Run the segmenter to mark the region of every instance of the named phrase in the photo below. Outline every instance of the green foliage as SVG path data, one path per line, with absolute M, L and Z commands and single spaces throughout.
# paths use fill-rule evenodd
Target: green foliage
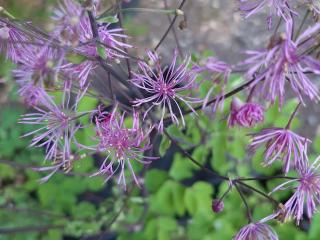
M 166 135 L 163 135 L 161 141 L 159 148 L 159 152 L 160 156 L 164 156 L 167 151 L 169 148 L 171 144 L 171 142 Z

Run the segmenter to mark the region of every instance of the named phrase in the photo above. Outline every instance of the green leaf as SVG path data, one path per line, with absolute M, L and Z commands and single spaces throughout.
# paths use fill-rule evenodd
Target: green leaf
M 147 172 L 145 176 L 145 185 L 148 191 L 148 192 L 152 193 L 156 192 L 167 179 L 168 177 L 168 173 L 164 171 L 156 169 L 152 169 L 148 171 Z
M 210 184 L 206 183 L 207 182 L 197 181 L 191 188 L 187 188 L 185 192 L 184 199 L 185 205 L 186 203 L 186 208 L 190 215 L 202 214 L 205 216 L 211 216 L 212 212 L 210 211 L 211 207 L 212 200 L 213 188 Z
M 67 55 L 66 58 L 68 61 L 69 62 L 75 64 L 80 64 L 84 62 L 84 60 L 85 62 L 87 58 L 84 56 L 79 54 L 71 53 Z
M 213 169 L 218 169 L 222 174 L 226 174 L 230 168 L 232 163 L 231 161 L 226 161 L 227 145 L 228 144 L 227 137 L 227 126 L 225 122 L 216 123 L 215 130 L 216 131 L 212 134 L 212 138 L 210 142 L 212 149 L 212 158 L 210 162 Z
M 72 215 L 77 218 L 85 218 L 94 217 L 96 214 L 96 209 L 93 204 L 92 204 L 88 202 L 81 202 L 78 204 L 73 206 L 72 209 Z
M 98 54 L 101 58 L 105 60 L 106 59 L 107 59 L 106 51 L 104 47 L 100 45 L 97 45 L 96 49 L 97 49 Z
M 193 173 L 194 165 L 186 158 L 182 157 L 182 155 L 178 153 L 176 154 L 175 154 L 173 162 L 169 172 L 169 175 L 174 179 L 179 181 L 184 179 L 192 177 Z
M 313 217 L 311 225 L 308 236 L 308 240 L 318 240 L 320 235 L 320 230 L 319 226 L 320 222 L 320 213 L 318 213 L 320 212 L 316 213 Z
M 150 200 L 151 205 L 150 206 L 151 211 L 157 213 L 157 214 L 168 215 L 175 215 L 173 214 L 183 215 L 183 214 L 185 210 L 183 198 L 184 194 L 184 187 L 179 183 L 172 180 L 167 180 L 161 187 L 156 194 L 151 197 Z
M 161 141 L 159 148 L 159 153 L 161 157 L 165 155 L 171 144 L 171 142 L 169 138 L 167 137 L 165 136 L 167 135 L 163 135 Z

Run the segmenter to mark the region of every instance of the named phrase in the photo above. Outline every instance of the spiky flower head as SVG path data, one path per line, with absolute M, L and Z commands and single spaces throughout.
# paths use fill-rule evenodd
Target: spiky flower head
M 255 222 L 257 223 L 251 223 L 247 225 L 240 229 L 240 230 L 237 234 L 233 239 L 236 240 L 278 240 L 278 237 L 275 231 L 268 225 L 264 223 L 260 222 Z
M 24 50 L 26 45 L 25 45 L 28 39 L 25 34 L 15 27 L 9 23 L 2 20 L 0 20 L 0 51 L 5 54 L 7 59 L 9 59 L 15 63 L 19 61 L 20 57 L 24 55 Z
M 22 85 L 26 83 L 34 82 L 36 85 L 41 86 L 48 85 L 53 79 L 55 74 L 59 72 L 60 66 L 55 64 L 59 58 L 56 52 L 50 48 L 45 46 L 41 48 L 33 47 L 35 48 L 29 48 L 28 53 L 19 59 L 20 64 L 18 68 L 13 71 L 13 73 L 19 84 Z
M 210 97 L 212 94 L 215 88 L 219 86 L 220 87 L 219 92 L 220 90 L 219 96 L 215 96 L 216 100 L 214 105 L 213 106 L 213 110 L 216 110 L 219 104 L 223 107 L 224 97 L 224 91 L 226 85 L 227 85 L 232 69 L 231 71 L 231 66 L 230 66 L 226 63 L 217 59 L 218 58 L 212 57 L 208 57 L 204 62 L 204 63 L 198 66 L 195 66 L 191 69 L 197 73 L 208 72 L 212 78 L 212 87 L 209 89 L 207 94 L 203 102 L 203 108 L 205 108 L 206 107 Z M 223 81 L 220 81 L 220 75 L 224 76 L 222 77 Z M 200 85 L 202 82 L 201 80 Z
M 99 61 L 97 60 L 102 54 L 104 58 L 112 59 L 125 57 L 126 53 L 124 49 L 133 47 L 132 46 L 121 41 L 129 37 L 124 34 L 122 28 L 116 28 L 112 29 L 109 24 L 97 25 L 97 36 L 93 36 L 92 26 L 88 15 L 85 9 L 79 4 L 71 0 L 65 0 L 63 5 L 60 8 L 60 10 L 56 10 L 55 18 L 58 23 L 56 31 L 60 32 L 62 38 L 67 39 L 74 47 L 75 52 L 88 58 L 78 64 L 68 63 L 63 66 L 64 70 L 68 72 L 73 76 L 80 79 L 80 86 L 83 90 L 86 85 L 89 75 L 93 70 L 99 66 Z
M 73 0 L 63 0 L 58 2 L 59 3 L 58 8 L 54 9 L 53 13 L 53 17 L 52 17 L 55 22 L 55 27 L 53 31 L 54 36 L 59 38 L 60 41 L 69 45 L 77 45 L 82 31 L 80 24 L 81 19 L 83 18 L 85 14 L 84 10 L 81 5 Z
M 290 1 L 286 0 L 238 0 L 239 2 L 239 9 L 244 15 L 247 18 L 262 11 L 263 9 L 268 8 L 270 13 L 267 18 L 267 22 L 269 29 L 271 28 L 272 24 L 272 18 L 274 14 L 282 18 L 286 21 L 289 21 L 291 18 L 290 12 L 291 14 L 292 12 L 288 3 Z
M 265 150 L 264 154 L 265 158 L 265 165 L 267 166 L 271 164 L 277 160 L 281 160 L 283 163 L 283 172 L 287 174 L 291 167 L 298 169 L 305 164 L 306 157 L 307 143 L 311 141 L 301 136 L 288 129 L 284 128 L 267 128 L 255 134 L 252 134 L 253 138 L 250 147 L 253 150 L 255 150 L 261 146 L 265 146 Z
M 45 98 L 46 93 L 44 89 L 43 88 L 32 83 L 23 83 L 18 91 L 24 102 L 27 106 L 34 107 L 38 105 L 41 101 L 41 99 Z
M 312 57 L 303 53 L 305 49 L 304 45 L 308 45 L 313 38 L 312 36 L 320 29 L 320 23 L 308 29 L 298 37 L 296 41 L 291 41 L 291 30 L 292 22 L 287 22 L 287 34 L 278 39 L 273 39 L 268 49 L 261 51 L 248 51 L 247 54 L 251 56 L 242 64 L 249 66 L 246 76 L 251 79 L 255 79 L 253 85 L 257 85 L 262 97 L 274 103 L 277 96 L 281 107 L 283 104 L 285 93 L 285 84 L 287 80 L 291 87 L 291 88 L 300 100 L 303 103 L 303 96 L 307 96 L 312 100 L 319 100 L 319 93 L 317 87 L 310 81 L 309 73 L 320 74 L 320 61 L 319 61 Z
M 148 135 L 150 130 L 146 132 L 143 131 L 139 123 L 139 116 L 137 113 L 133 113 L 133 122 L 131 128 L 126 127 L 124 122 L 125 120 L 125 114 L 121 115 L 118 111 L 116 106 L 112 112 L 103 111 L 100 107 L 98 110 L 98 114 L 95 120 L 96 122 L 96 130 L 99 143 L 96 149 L 100 152 L 106 153 L 107 156 L 101 165 L 100 169 L 92 176 L 101 175 L 105 176 L 107 182 L 114 175 L 119 173 L 118 182 L 126 188 L 126 182 L 125 169 L 128 168 L 136 184 L 139 185 L 139 181 L 134 172 L 132 165 L 134 161 L 144 164 L 149 164 L 151 160 L 156 159 L 153 157 L 148 157 L 144 156 L 144 152 L 150 148 Z
M 294 189 L 294 193 L 290 198 L 284 205 L 285 209 L 285 219 L 292 218 L 296 220 L 298 225 L 303 218 L 305 212 L 309 220 L 311 219 L 314 214 L 317 210 L 317 207 L 320 203 L 320 179 L 319 166 L 320 157 L 318 157 L 311 165 L 307 162 L 299 167 L 297 171 L 299 175 L 297 179 L 293 179 L 286 182 L 276 187 L 272 192 L 285 189 L 292 188 Z M 296 186 L 293 186 L 290 184 L 294 184 Z M 290 185 L 292 186 L 286 186 Z
M 177 114 L 180 115 L 183 125 L 185 124 L 181 106 L 181 102 L 193 111 L 191 104 L 202 101 L 187 95 L 186 90 L 190 90 L 193 88 L 193 84 L 195 80 L 195 73 L 187 68 L 190 62 L 190 57 L 185 58 L 181 64 L 177 64 L 177 51 L 175 51 L 172 61 L 169 67 L 162 67 L 159 56 L 155 53 L 149 51 L 148 54 L 150 60 L 149 63 L 143 62 L 139 62 L 140 73 L 133 73 L 133 78 L 131 82 L 145 93 L 146 97 L 138 99 L 134 101 L 135 106 L 139 106 L 143 104 L 148 108 L 143 116 L 146 117 L 150 110 L 158 106 L 160 110 L 160 119 L 158 123 L 158 129 L 161 133 L 163 129 L 163 119 L 168 112 L 173 123 L 179 124 L 179 120 Z
M 29 113 L 24 115 L 20 121 L 23 124 L 27 124 L 37 126 L 41 126 L 37 129 L 24 135 L 25 136 L 35 135 L 30 146 L 44 147 L 46 151 L 46 160 L 52 160 L 55 164 L 58 160 L 58 162 L 66 162 L 71 159 L 67 159 L 71 154 L 71 145 L 74 139 L 74 134 L 79 128 L 75 121 L 77 118 L 77 114 L 63 106 L 56 105 L 52 98 L 52 97 L 44 93 L 39 100 L 42 102 L 38 105 L 40 106 L 35 106 L 36 113 Z

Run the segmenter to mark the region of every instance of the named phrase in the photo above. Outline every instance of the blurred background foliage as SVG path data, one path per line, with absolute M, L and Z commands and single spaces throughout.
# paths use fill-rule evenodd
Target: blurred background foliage
M 230 239 L 246 222 L 245 209 L 237 192 L 232 190 L 224 200 L 225 210 L 215 215 L 211 210 L 212 199 L 220 197 L 228 188 L 227 184 L 201 171 L 175 149 L 165 137 L 159 141 L 159 153 L 162 157 L 150 165 L 148 169 L 136 169 L 144 178 L 143 188 L 128 186 L 127 192 L 123 192 L 114 180 L 104 184 L 103 179 L 98 177 L 92 178 L 88 177 L 98 166 L 100 156 L 86 157 L 77 162 L 71 173 L 65 174 L 58 173 L 45 184 L 39 184 L 37 180 L 43 175 L 31 168 L 44 164 L 44 149 L 27 148 L 31 137 L 20 138 L 25 133 L 31 131 L 34 127 L 18 124 L 19 116 L 28 111 L 19 100 L 10 72 L 14 65 L 0 58 L 0 75 L 1 79 L 0 92 L 1 109 L 0 114 L 0 239 L 28 240 L 41 239 L 78 239 L 159 240 L 184 239 L 197 240 Z M 180 141 L 192 156 L 204 165 L 230 177 L 239 176 L 256 176 L 273 175 L 280 172 L 280 164 L 264 169 L 261 164 L 263 151 L 248 155 L 247 146 L 249 141 L 248 130 L 227 128 L 226 117 L 230 103 L 227 99 L 224 111 L 213 114 L 209 110 L 207 114 L 201 113 L 198 118 L 191 116 L 186 117 L 186 129 L 172 126 L 167 130 Z M 48 19 L 49 13 L 55 1 L 3 0 L 0 4 L 8 9 L 13 15 L 30 20 L 44 28 Z M 281 240 L 318 240 L 320 233 L 320 214 L 317 214 L 312 223 L 303 222 L 298 229 L 293 223 L 274 223 L 273 226 L 278 233 Z M 261 128 L 273 126 L 285 126 L 296 104 L 296 99 L 288 101 L 280 114 L 277 105 L 272 106 L 266 113 L 265 123 L 253 131 L 257 131 Z M 249 203 L 253 210 L 254 219 L 258 220 L 272 213 L 271 205 L 259 196 L 246 191 Z M 271 191 L 280 181 L 272 180 L 250 183 L 265 192 Z M 131 35 L 148 34 L 149 30 L 142 25 L 134 30 L 130 25 L 130 17 L 126 23 Z M 99 103 L 94 99 L 87 97 L 79 105 L 82 110 L 92 109 Z M 77 135 L 80 142 L 90 145 L 90 129 L 85 129 Z M 229 85 L 230 90 L 242 81 L 241 77 L 233 75 Z M 289 197 L 290 192 L 278 192 L 275 198 L 284 201 Z M 320 152 L 320 136 L 314 140 L 313 148 L 315 152 Z M 199 56 L 193 55 L 194 60 L 213 54 L 206 52 Z M 202 83 L 201 89 L 204 95 L 210 86 Z M 293 128 L 302 127 L 298 119 L 294 119 Z

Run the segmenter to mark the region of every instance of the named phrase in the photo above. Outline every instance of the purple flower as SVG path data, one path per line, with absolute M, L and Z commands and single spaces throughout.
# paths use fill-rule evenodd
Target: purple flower
M 137 113 L 133 113 L 133 124 L 131 128 L 124 127 L 125 114 L 120 115 L 115 108 L 111 113 L 99 110 L 96 119 L 96 129 L 99 142 L 97 149 L 98 151 L 107 153 L 107 156 L 101 165 L 100 170 L 91 176 L 102 175 L 106 175 L 106 182 L 115 174 L 119 172 L 118 183 L 123 185 L 126 189 L 126 183 L 125 168 L 128 168 L 136 184 L 139 185 L 139 182 L 135 174 L 131 162 L 136 161 L 143 164 L 148 164 L 155 157 L 145 157 L 143 152 L 151 147 L 148 138 L 149 131 L 146 133 L 139 127 L 139 117 Z
M 19 90 L 19 93 L 22 98 L 27 106 L 34 107 L 38 105 L 45 94 L 46 94 L 44 89 L 43 88 L 33 84 L 34 83 L 25 83 L 27 84 L 23 84 Z
M 219 99 L 215 102 L 213 109 L 214 107 L 214 111 L 218 106 L 219 104 L 223 105 L 224 98 L 223 97 L 224 93 L 224 89 L 227 83 L 230 76 L 231 71 L 231 67 L 228 64 L 213 57 L 208 57 L 203 65 L 204 66 L 193 66 L 192 70 L 197 73 L 203 72 L 216 73 L 218 74 L 218 76 L 212 77 L 215 84 L 219 83 L 219 75 L 222 74 L 223 76 L 223 81 L 220 92 L 221 92 L 218 97 L 215 98 Z M 215 87 L 214 84 L 209 90 L 205 98 L 203 103 L 203 107 L 206 107 L 209 100 L 209 98 L 213 91 Z
M 291 166 L 294 166 L 295 169 L 298 169 L 305 164 L 306 157 L 307 144 L 310 140 L 300 136 L 288 129 L 280 128 L 267 128 L 256 134 L 252 134 L 253 138 L 250 148 L 254 150 L 265 144 L 265 165 L 267 166 L 273 163 L 274 161 L 279 159 L 283 161 L 283 172 L 287 174 Z
M 240 230 L 237 234 L 233 239 L 236 240 L 278 240 L 278 237 L 275 231 L 268 225 L 264 223 L 260 222 L 255 222 L 257 223 L 251 223 L 247 225 L 240 229 Z
M 61 63 L 64 56 L 63 54 L 57 53 L 53 50 L 45 46 L 39 49 L 40 48 L 31 47 L 27 50 L 26 54 L 20 57 L 19 60 L 20 63 L 17 68 L 13 70 L 13 74 L 16 79 L 19 86 L 20 87 L 19 92 L 20 95 L 28 106 L 36 106 L 41 98 L 46 94 L 44 90 L 45 87 L 52 86 L 54 82 L 58 77 L 61 67 Z
M 281 17 L 286 21 L 289 21 L 291 18 L 290 12 L 291 14 L 293 12 L 290 8 L 288 4 L 288 0 L 238 0 L 240 5 L 239 7 L 240 11 L 242 11 L 246 18 L 247 18 L 261 11 L 265 8 L 268 7 L 270 12 L 267 21 L 269 29 L 271 28 L 272 24 L 272 17 L 274 13 Z
M 15 63 L 17 63 L 20 59 L 20 58 L 24 53 L 24 48 L 25 46 L 21 44 L 27 42 L 27 37 L 20 31 L 14 27 L 0 20 L 0 51 L 6 54 L 6 58 L 11 60 Z
M 24 135 L 25 136 L 36 135 L 32 140 L 30 147 L 34 146 L 41 147 L 45 147 L 46 151 L 46 159 L 52 159 L 55 163 L 58 159 L 60 161 L 62 156 L 62 163 L 70 159 L 65 159 L 71 155 L 71 144 L 74 139 L 74 134 L 79 128 L 76 124 L 74 120 L 77 119 L 77 115 L 70 110 L 56 105 L 50 96 L 43 92 L 40 99 L 41 101 L 42 107 L 34 107 L 39 112 L 35 113 L 24 114 L 19 123 L 34 125 L 42 126 L 36 130 L 35 130 Z
M 273 41 L 267 50 L 259 51 L 248 51 L 247 54 L 251 56 L 242 64 L 250 66 L 246 74 L 248 78 L 255 78 L 253 85 L 257 84 L 259 89 L 262 97 L 272 102 L 273 103 L 278 96 L 281 107 L 283 103 L 285 92 L 285 82 L 288 81 L 292 89 L 303 103 L 303 95 L 307 96 L 312 100 L 319 100 L 319 93 L 315 85 L 311 81 L 306 72 L 317 74 L 320 74 L 320 62 L 312 57 L 301 53 L 304 49 L 304 45 L 306 45 L 313 39 L 312 35 L 316 33 L 320 28 L 320 24 L 317 24 L 313 27 L 308 29 L 298 37 L 294 43 L 291 39 L 291 21 L 287 25 L 287 37 L 276 40 L 273 39 Z
M 64 0 L 59 3 L 59 7 L 53 10 L 53 19 L 55 22 L 55 28 L 53 32 L 53 35 L 59 38 L 63 42 L 70 45 L 77 45 L 82 31 L 80 25 L 81 18 L 83 18 L 85 13 L 83 9 L 80 4 L 72 0 Z
M 238 110 L 237 117 L 238 124 L 243 127 L 252 127 L 259 123 L 263 122 L 264 120 L 264 110 L 262 106 L 258 104 L 254 103 L 246 103 Z
M 55 19 L 59 22 L 61 22 L 60 28 L 56 29 L 57 32 L 61 28 L 62 37 L 69 40 L 75 47 L 74 51 L 87 57 L 88 59 L 79 64 L 68 63 L 63 66 L 63 69 L 79 79 L 80 79 L 80 86 L 82 89 L 86 86 L 89 75 L 99 64 L 97 60 L 96 60 L 100 55 L 97 49 L 97 44 L 93 37 L 90 21 L 88 16 L 82 7 L 78 4 L 70 0 L 66 0 L 64 5 L 61 9 L 56 11 L 56 15 Z M 119 28 L 114 29 L 110 29 L 110 24 L 98 26 L 98 33 L 100 42 L 100 46 L 105 57 L 109 59 L 120 58 L 125 58 L 125 52 L 123 49 L 133 47 L 130 45 L 122 42 L 122 39 L 129 38 L 123 33 L 123 29 Z M 67 30 L 67 34 L 63 32 Z
M 304 207 L 305 206 L 307 216 L 310 220 L 313 215 L 317 210 L 316 209 L 320 202 L 320 175 L 318 170 L 319 166 L 319 162 L 320 158 L 318 157 L 310 167 L 308 163 L 301 166 L 297 169 L 299 176 L 297 179 L 290 180 L 282 184 L 275 188 L 272 192 L 280 190 L 287 189 L 285 186 L 292 183 L 297 183 L 297 186 L 293 187 L 295 190 L 295 192 L 285 204 L 285 210 L 286 218 L 292 218 L 296 220 L 297 224 L 303 219 Z
M 56 60 L 57 62 L 57 57 L 53 50 L 46 47 L 40 48 L 42 49 L 36 48 L 31 48 L 28 50 L 28 54 L 26 54 L 19 59 L 20 64 L 18 68 L 13 71 L 14 75 L 17 79 L 18 83 L 22 86 L 24 83 L 35 82 L 39 86 L 43 86 L 49 83 L 50 80 L 59 70 L 59 66 L 55 66 Z
M 125 51 L 122 49 L 128 48 L 132 48 L 132 46 L 123 42 L 122 43 L 122 39 L 126 39 L 129 37 L 128 36 L 122 33 L 124 29 L 118 28 L 111 29 L 109 24 L 98 27 L 100 40 L 103 44 L 103 46 L 105 46 L 106 57 L 109 58 L 125 58 Z
M 145 111 L 144 119 L 149 112 L 149 111 L 155 107 L 159 107 L 160 111 L 160 120 L 158 124 L 158 129 L 161 133 L 163 129 L 163 119 L 168 111 L 174 124 L 180 124 L 174 108 L 176 108 L 181 118 L 183 125 L 185 124 L 183 114 L 179 102 L 183 103 L 193 111 L 194 111 L 190 103 L 201 102 L 199 99 L 184 95 L 186 90 L 191 90 L 195 79 L 195 75 L 193 71 L 189 71 L 187 68 L 191 58 L 186 58 L 182 63 L 177 66 L 176 62 L 177 60 L 177 52 L 175 52 L 171 65 L 167 68 L 162 68 L 159 57 L 156 53 L 149 51 L 148 55 L 152 64 L 148 64 L 144 62 L 139 62 L 139 66 L 141 73 L 133 73 L 134 78 L 131 80 L 134 85 L 146 92 L 147 97 L 140 99 L 134 101 L 135 105 L 139 106 L 143 104 L 149 104 L 149 108 Z
M 258 104 L 254 103 L 246 103 L 241 105 L 241 103 L 235 98 L 232 100 L 230 112 L 228 120 L 228 126 L 231 127 L 238 125 L 242 127 L 247 127 L 245 128 L 253 127 L 257 124 L 264 121 L 264 110 L 262 106 Z

